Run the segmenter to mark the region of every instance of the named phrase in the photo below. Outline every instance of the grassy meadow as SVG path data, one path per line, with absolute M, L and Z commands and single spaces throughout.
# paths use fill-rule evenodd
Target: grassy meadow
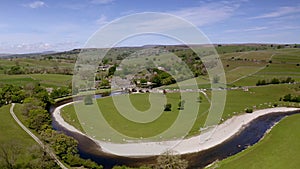
M 17 148 L 16 152 L 11 152 L 14 153 L 18 153 L 15 155 L 16 159 L 15 163 L 18 164 L 22 164 L 32 160 L 35 158 L 33 153 L 35 148 L 39 150 L 39 145 L 15 122 L 11 115 L 9 111 L 11 105 L 5 105 L 0 108 L 0 129 L 1 127 L 0 134 L 0 147 L 2 148 L 6 148 L 12 150 L 14 150 L 9 148 L 11 147 L 15 147 Z
M 83 131 L 84 126 L 86 130 L 85 121 L 79 121 L 77 117 L 79 114 L 79 116 L 89 118 L 90 121 L 96 120 L 100 124 L 102 119 L 109 124 L 113 129 L 123 134 L 134 138 L 138 138 L 143 137 L 143 138 L 152 137 L 158 135 L 167 129 L 175 122 L 179 115 L 184 113 L 188 113 L 189 109 L 185 107 L 182 111 L 178 109 L 178 104 L 180 100 L 180 93 L 169 93 L 166 95 L 167 103 L 173 104 L 172 105 L 171 111 L 163 111 L 158 117 L 158 118 L 148 123 L 140 123 L 129 120 L 125 118 L 120 114 L 115 106 L 114 107 L 113 97 L 121 98 L 126 96 L 121 95 L 119 96 L 107 97 L 99 99 L 94 103 L 100 109 L 104 119 L 98 118 L 98 114 L 88 111 L 83 112 L 77 111 L 77 115 L 73 105 L 68 105 L 62 109 L 62 115 L 65 120 L 69 123 L 73 125 L 78 129 Z M 192 130 L 188 133 L 191 134 L 199 133 L 199 129 L 203 126 L 207 112 L 209 107 L 209 103 L 202 94 L 194 93 L 195 94 L 200 95 L 203 99 L 201 103 L 198 103 L 196 99 L 194 100 L 186 100 L 186 102 L 191 102 L 194 106 L 195 104 L 199 105 L 199 110 L 195 117 L 196 121 L 192 127 Z M 129 98 L 134 107 L 135 108 L 140 111 L 141 115 L 148 112 L 146 111 L 150 108 L 150 104 L 148 100 L 150 94 L 132 94 Z M 181 125 L 185 125 L 190 124 L 191 117 L 186 119 L 182 121 Z M 151 105 L 159 109 L 163 109 L 163 104 L 159 105 Z M 180 136 L 180 134 L 176 136 L 176 134 L 172 133 L 169 139 Z M 83 103 L 75 103 L 78 105 L 84 107 Z M 154 97 L 163 97 L 161 93 Z M 93 112 L 98 110 L 92 109 Z M 89 116 L 85 115 L 89 112 Z
M 299 152 L 300 150 L 300 134 L 299 136 L 300 128 L 300 115 L 296 114 L 285 118 L 272 129 L 261 141 L 245 150 L 243 152 L 239 153 L 213 165 L 209 168 L 216 169 L 241 169 L 239 168 L 248 169 L 258 169 L 256 168 L 265 169 L 271 169 L 295 168 L 299 168 L 300 162 L 299 160 L 300 156 Z
M 125 118 L 118 111 L 114 105 L 113 98 L 109 97 L 102 98 L 97 100 L 97 105 L 103 115 L 105 121 L 113 128 L 119 132 L 132 137 L 150 137 L 158 134 L 170 127 L 178 116 L 179 111 L 177 107 L 179 100 L 179 93 L 168 93 L 167 96 L 168 103 L 172 103 L 172 111 L 168 112 L 165 112 L 155 120 L 149 123 L 136 123 Z M 287 93 L 296 93 L 300 94 L 300 85 L 295 85 L 282 84 L 278 85 L 270 85 L 251 88 L 246 91 L 242 89 L 236 90 L 231 90 L 227 91 L 226 105 L 222 117 L 225 120 L 237 114 L 245 113 L 245 108 L 258 109 L 269 108 L 274 106 L 275 103 L 279 106 L 293 106 L 300 107 L 300 104 L 296 104 L 286 103 L 282 101 L 279 101 L 279 98 L 284 96 Z M 187 136 L 192 136 L 200 133 L 199 129 L 204 125 L 210 105 L 201 92 L 203 101 L 200 105 L 197 117 L 195 120 L 194 124 Z M 80 130 L 84 132 L 82 125 L 86 123 L 79 121 L 73 105 L 68 105 L 62 109 L 62 115 L 65 120 Z M 148 99 L 148 94 L 132 94 L 130 97 L 131 102 L 135 108 L 141 111 L 146 111 L 150 106 Z M 87 111 L 81 112 L 77 109 L 77 113 L 81 114 L 82 117 L 89 114 L 88 118 L 96 120 L 98 115 L 90 111 L 98 111 L 94 109 Z M 76 103 L 82 105 L 83 107 L 83 103 Z M 210 96 L 210 92 L 206 93 Z
M 38 83 L 45 87 L 57 87 L 66 86 L 70 85 L 72 79 L 72 75 L 51 74 L 35 74 L 15 75 L 3 75 L 5 74 L 1 75 L 0 84 L 4 84 L 21 85 L 23 86 L 29 83 Z

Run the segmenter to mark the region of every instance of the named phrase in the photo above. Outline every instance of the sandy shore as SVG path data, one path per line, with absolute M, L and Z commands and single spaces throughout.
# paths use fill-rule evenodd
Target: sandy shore
M 237 133 L 245 126 L 255 119 L 263 115 L 278 112 L 286 112 L 291 111 L 300 110 L 300 108 L 276 107 L 278 108 L 271 108 L 260 110 L 255 111 L 249 114 L 248 113 L 232 117 L 221 124 L 210 128 L 204 131 L 199 135 L 187 139 L 158 142 L 152 142 L 130 143 L 122 144 L 106 142 L 96 140 L 88 136 L 90 138 L 94 141 L 101 146 L 102 150 L 108 153 L 114 154 L 122 156 L 143 156 L 158 155 L 167 150 L 171 149 L 181 154 L 192 153 L 201 151 L 207 149 L 211 148 L 225 141 Z M 58 106 L 53 113 L 53 116 L 58 123 L 66 128 L 71 131 L 87 136 L 87 135 L 76 129 L 76 128 L 64 121 L 60 114 L 60 109 L 67 105 L 72 104 L 73 102 Z

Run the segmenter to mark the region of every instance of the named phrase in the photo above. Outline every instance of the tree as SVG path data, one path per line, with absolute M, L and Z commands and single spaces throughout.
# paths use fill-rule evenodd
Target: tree
M 92 105 L 93 104 L 93 100 L 91 95 L 88 95 L 84 97 L 84 104 L 87 105 Z
M 116 67 L 118 66 L 115 65 L 111 67 L 110 67 L 108 71 L 108 76 L 114 75 L 115 71 L 116 71 Z
M 29 111 L 29 117 L 27 121 L 28 121 L 28 127 L 37 131 L 41 131 L 43 129 L 43 125 L 47 124 L 50 125 L 51 125 L 51 119 L 49 114 L 46 110 L 42 109 L 33 109 Z
M 181 159 L 181 156 L 171 151 L 167 151 L 161 155 L 157 158 L 157 163 L 154 168 L 157 169 L 186 169 L 188 166 L 188 161 Z
M 288 94 L 283 97 L 283 101 L 291 101 L 292 97 L 291 94 Z
M 270 83 L 273 84 L 279 84 L 280 83 L 279 79 L 275 78 L 273 78 Z
M 213 83 L 219 83 L 220 77 L 217 75 L 213 77 Z
M 201 103 L 203 99 L 200 95 L 197 99 L 197 102 Z
M 178 108 L 179 110 L 183 110 L 184 108 L 185 100 L 183 100 L 178 103 Z
M 109 87 L 109 80 L 105 79 L 103 79 L 102 81 L 101 79 L 100 87 Z
M 27 149 L 28 153 L 30 153 L 33 159 L 28 162 L 28 164 L 26 164 L 26 168 L 24 165 L 24 168 L 40 169 L 49 168 L 54 169 L 58 169 L 60 168 L 55 162 L 51 156 L 43 149 L 38 145 L 34 145 L 28 148 Z
M 4 85 L 0 91 L 0 95 L 2 96 L 1 99 L 1 103 L 8 104 L 12 102 L 18 103 L 22 103 L 23 99 L 24 101 L 25 95 L 25 94 L 21 87 L 12 85 Z
M 10 69 L 10 71 L 9 69 L 7 73 L 12 75 L 15 74 L 24 74 L 25 72 L 24 71 L 20 66 L 16 65 L 17 66 L 12 66 Z
M 66 96 L 70 94 L 71 93 L 70 89 L 69 89 L 66 87 L 58 87 L 60 88 L 56 88 L 51 92 L 50 97 L 54 99 Z
M 30 110 L 37 109 L 45 109 L 46 105 L 45 103 L 38 99 L 33 97 L 27 97 L 29 98 L 25 98 L 23 103 L 23 107 L 22 111 L 23 115 L 26 115 L 24 116 L 28 117 L 29 113 Z
M 164 105 L 164 111 L 171 111 L 172 105 L 170 103 L 166 103 L 168 104 Z
M 247 113 L 252 113 L 253 111 L 253 109 L 249 108 L 248 108 L 244 111 Z
M 61 159 L 65 160 L 67 159 L 69 155 L 74 155 L 78 153 L 78 151 L 77 147 L 78 143 L 77 140 L 76 140 L 71 137 L 67 136 L 63 134 L 55 134 L 53 138 L 52 139 L 52 143 L 51 145 L 56 155 L 58 155 Z
M 259 79 L 258 82 L 257 81 L 256 86 L 260 86 L 261 85 L 261 81 Z
M 1 163 L 3 166 L 0 165 L 0 167 L 5 168 L 12 169 L 16 168 L 17 159 L 19 158 L 20 150 L 20 145 L 15 142 L 9 142 L 11 143 L 3 144 L 0 147 L 0 160 L 4 162 Z

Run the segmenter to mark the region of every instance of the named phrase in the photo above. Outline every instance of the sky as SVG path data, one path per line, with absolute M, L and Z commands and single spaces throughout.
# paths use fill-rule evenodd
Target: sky
M 63 51 L 83 47 L 94 33 L 113 21 L 126 16 L 144 12 L 158 12 L 170 14 L 184 19 L 196 26 L 212 43 L 300 43 L 300 0 L 264 0 L 225 0 L 221 1 L 215 0 L 154 0 L 150 1 L 142 0 L 37 0 L 1 0 L 0 7 L 0 53 L 26 53 L 48 51 Z M 122 43 L 123 46 L 140 46 L 148 44 L 167 44 L 171 42 L 162 38 L 135 38 Z

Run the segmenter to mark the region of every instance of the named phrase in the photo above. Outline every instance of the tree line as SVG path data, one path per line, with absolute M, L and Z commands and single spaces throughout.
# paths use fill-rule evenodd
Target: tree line
M 286 77 L 288 78 L 281 80 L 277 78 L 274 78 L 270 80 L 264 80 L 266 79 L 260 80 L 258 80 L 258 83 L 257 81 L 256 86 L 259 86 L 273 84 L 280 84 L 289 83 L 293 83 L 296 81 L 290 77 Z

